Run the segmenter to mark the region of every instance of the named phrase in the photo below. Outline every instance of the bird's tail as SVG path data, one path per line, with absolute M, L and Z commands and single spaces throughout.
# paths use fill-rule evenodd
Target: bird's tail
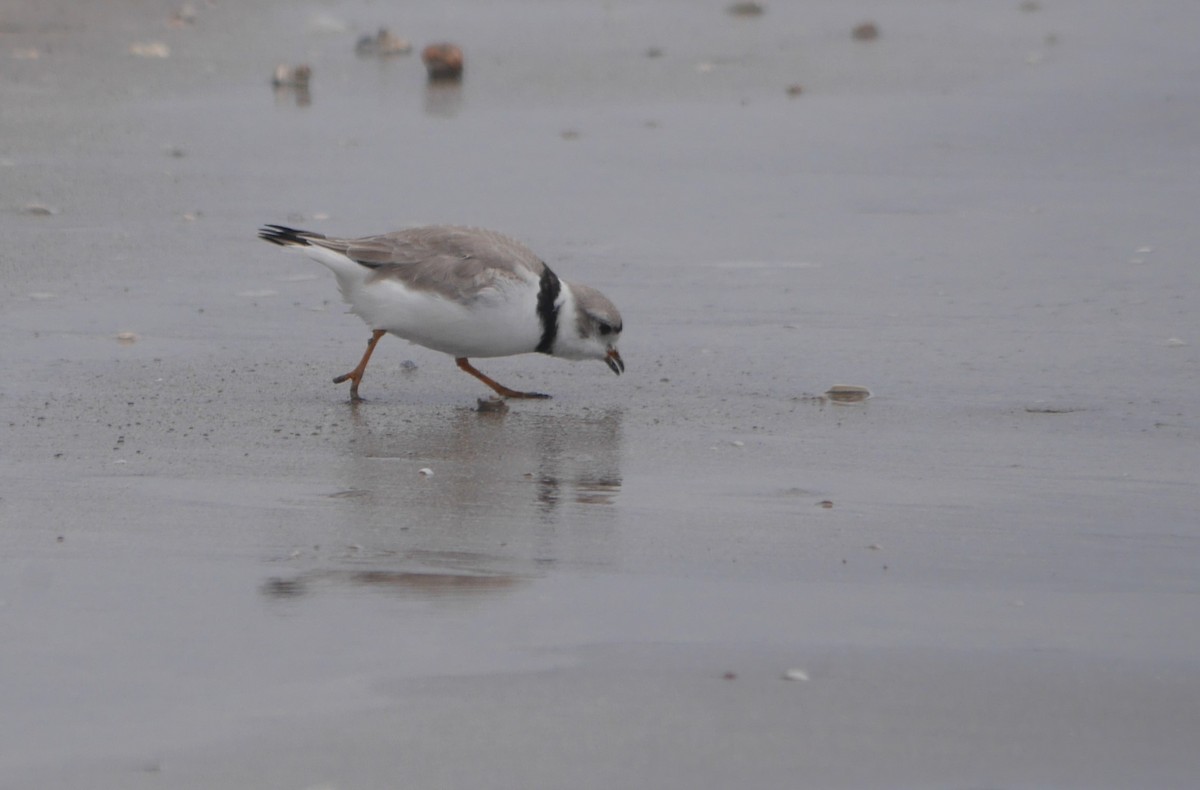
M 279 225 L 269 224 L 259 229 L 258 238 L 280 246 L 310 246 L 309 239 L 321 239 L 326 238 L 323 234 L 301 230 Z

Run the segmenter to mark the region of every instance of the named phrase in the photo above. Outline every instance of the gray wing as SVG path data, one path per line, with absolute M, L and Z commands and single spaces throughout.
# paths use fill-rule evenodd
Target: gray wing
M 468 301 L 486 289 L 507 280 L 537 282 L 546 265 L 526 246 L 502 234 L 487 230 L 449 226 L 429 226 L 356 239 L 310 238 L 309 242 L 344 254 L 375 272 L 371 280 L 394 278 L 415 289 L 432 291 L 458 301 Z

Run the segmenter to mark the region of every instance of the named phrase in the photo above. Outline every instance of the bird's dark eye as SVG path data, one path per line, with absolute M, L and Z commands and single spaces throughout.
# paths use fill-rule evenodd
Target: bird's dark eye
M 605 336 L 611 334 L 613 330 L 613 327 L 607 323 L 603 322 L 599 322 L 599 333 Z

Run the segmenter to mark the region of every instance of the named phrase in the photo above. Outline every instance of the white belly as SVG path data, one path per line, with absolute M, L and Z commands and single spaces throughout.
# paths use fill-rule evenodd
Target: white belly
M 381 329 L 417 344 L 458 357 L 495 357 L 534 352 L 541 337 L 541 324 L 536 312 L 537 290 L 517 281 L 507 288 L 488 288 L 475 299 L 464 304 L 427 291 L 412 291 L 396 279 L 357 284 L 348 295 L 352 312 L 359 316 L 373 329 Z

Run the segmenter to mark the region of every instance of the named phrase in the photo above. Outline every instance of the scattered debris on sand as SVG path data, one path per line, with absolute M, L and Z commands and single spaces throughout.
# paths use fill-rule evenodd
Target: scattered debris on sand
M 185 3 L 172 11 L 166 23 L 168 27 L 178 29 L 196 24 L 197 12 L 195 7 L 192 3 Z
M 1069 414 L 1086 410 L 1082 407 L 1069 405 L 1031 405 L 1024 408 L 1025 412 L 1032 414 Z
M 387 57 L 412 53 L 412 46 L 410 42 L 391 33 L 385 27 L 380 27 L 375 35 L 364 35 L 358 39 L 355 48 L 356 53 L 360 56 L 368 57 L 372 56 Z

